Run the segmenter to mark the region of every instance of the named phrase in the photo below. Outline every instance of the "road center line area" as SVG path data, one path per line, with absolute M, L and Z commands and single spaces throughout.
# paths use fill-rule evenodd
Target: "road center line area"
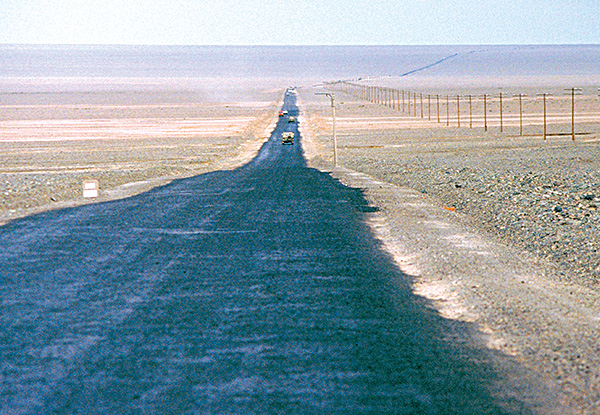
M 413 294 L 410 277 L 402 272 L 366 224 L 371 210 L 360 189 L 348 188 L 328 174 L 306 166 L 296 124 L 283 117 L 255 160 L 237 170 L 213 172 L 175 182 L 126 199 L 48 212 L 14 221 L 0 228 L 0 337 L 0 414 L 531 414 L 540 391 L 535 380 L 523 374 L 518 381 L 495 369 L 501 353 L 484 347 L 470 323 L 443 317 L 426 298 Z M 294 95 L 287 95 L 283 106 L 290 116 L 298 116 Z M 294 145 L 281 145 L 283 131 L 296 133 Z M 503 356 L 504 361 L 518 372 L 518 364 Z

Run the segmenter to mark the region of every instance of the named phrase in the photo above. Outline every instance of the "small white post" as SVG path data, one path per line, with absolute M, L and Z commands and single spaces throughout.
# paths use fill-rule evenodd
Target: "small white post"
M 86 180 L 83 184 L 83 197 L 86 198 L 93 198 L 98 197 L 99 193 L 99 182 L 96 180 Z

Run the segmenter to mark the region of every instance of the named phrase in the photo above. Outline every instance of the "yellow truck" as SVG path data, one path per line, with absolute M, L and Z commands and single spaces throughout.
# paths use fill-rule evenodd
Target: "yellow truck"
M 294 143 L 294 133 L 292 132 L 283 132 L 282 135 L 282 145 L 289 144 L 293 145 Z

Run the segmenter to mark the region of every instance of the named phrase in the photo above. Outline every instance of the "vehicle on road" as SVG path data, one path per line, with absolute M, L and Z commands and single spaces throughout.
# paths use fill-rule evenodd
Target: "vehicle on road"
M 296 121 L 296 117 L 292 116 L 291 115 L 288 119 L 288 123 L 295 123 Z
M 280 110 L 279 113 L 279 117 L 283 117 L 288 115 L 288 111 L 286 110 Z
M 292 132 L 283 132 L 282 135 L 282 144 L 284 145 L 289 144 L 293 145 L 294 143 L 294 133 Z

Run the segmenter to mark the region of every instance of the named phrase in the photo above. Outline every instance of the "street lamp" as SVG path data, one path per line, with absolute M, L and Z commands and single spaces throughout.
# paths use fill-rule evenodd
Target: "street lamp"
M 334 167 L 338 167 L 337 150 L 336 126 L 336 122 L 335 101 L 335 96 L 333 92 L 324 92 L 322 93 L 314 93 L 317 95 L 324 95 L 329 97 L 331 101 L 332 115 L 333 142 L 334 160 Z

